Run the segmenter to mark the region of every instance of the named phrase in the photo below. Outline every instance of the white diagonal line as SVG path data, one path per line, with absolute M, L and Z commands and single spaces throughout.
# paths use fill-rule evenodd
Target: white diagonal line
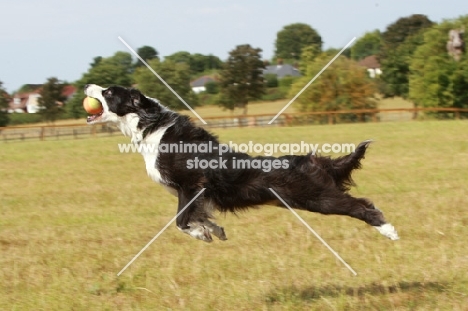
M 199 116 L 197 112 L 194 110 L 192 108 L 189 104 L 187 104 L 185 100 L 175 92 L 169 84 L 165 82 L 159 74 L 150 67 L 148 63 L 137 54 L 134 49 L 127 44 L 126 41 L 119 36 L 118 38 L 135 56 L 153 73 L 170 91 L 188 108 L 191 112 L 197 116 L 202 123 L 206 125 L 207 124 L 205 120 Z
M 297 99 L 305 89 L 306 89 L 329 67 L 343 52 L 348 46 L 352 44 L 356 38 L 355 36 L 346 46 L 342 48 L 340 52 L 330 61 L 326 64 L 318 74 L 305 86 L 301 90 L 294 98 L 290 100 L 286 106 L 267 124 L 272 124 L 276 119 L 280 115 Z
M 288 208 L 305 226 L 323 243 L 345 266 L 346 267 L 356 276 L 357 274 L 352 268 L 352 267 L 343 260 L 336 251 L 333 250 L 316 232 L 298 215 L 281 197 L 271 188 L 268 189 Z
M 158 234 L 143 247 L 138 254 L 136 254 L 133 258 L 117 275 L 118 276 L 126 270 L 143 252 L 161 235 L 169 226 L 172 222 L 176 220 L 177 217 L 183 213 L 188 206 L 192 203 L 203 193 L 206 188 L 202 188 L 198 194 L 185 206 L 184 207 L 176 216 L 172 218 L 164 228 L 160 230 Z

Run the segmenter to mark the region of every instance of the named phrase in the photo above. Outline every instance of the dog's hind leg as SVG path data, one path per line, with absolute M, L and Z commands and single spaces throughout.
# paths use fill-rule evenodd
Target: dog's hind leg
M 391 223 L 385 223 L 378 225 L 374 225 L 374 229 L 375 227 L 379 232 L 380 233 L 385 236 L 392 240 L 396 240 L 400 239 L 393 225 L 389 224 Z M 375 210 L 375 211 L 381 215 L 382 219 L 383 219 L 383 213 L 379 209 L 374 206 L 374 204 L 367 199 L 363 198 L 357 198 L 357 200 L 363 203 L 366 207 L 366 208 Z
M 392 240 L 398 240 L 399 238 L 397 232 L 391 224 L 387 223 L 382 212 L 373 205 L 373 203 L 366 199 L 362 198 L 355 198 L 348 194 L 340 192 L 333 191 L 321 195 L 318 200 L 311 200 L 306 204 L 307 210 L 324 214 L 328 214 L 345 215 L 362 220 L 374 227 L 383 235 Z

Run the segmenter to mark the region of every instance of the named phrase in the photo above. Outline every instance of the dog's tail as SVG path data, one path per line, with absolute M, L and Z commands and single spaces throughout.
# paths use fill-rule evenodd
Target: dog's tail
M 328 175 L 332 177 L 336 185 L 343 191 L 348 191 L 352 186 L 356 186 L 352 178 L 351 174 L 353 170 L 361 168 L 361 163 L 360 161 L 364 158 L 367 148 L 372 141 L 367 139 L 367 141 L 361 142 L 355 150 L 354 152 L 348 155 L 333 159 L 329 157 L 322 157 L 311 155 L 310 158 L 312 163 L 320 167 L 328 173 Z

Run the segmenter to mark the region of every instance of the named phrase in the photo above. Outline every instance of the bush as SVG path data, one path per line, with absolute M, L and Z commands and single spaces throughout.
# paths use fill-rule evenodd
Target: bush
M 263 95 L 261 99 L 263 101 L 273 101 L 282 99 L 286 98 L 287 93 L 283 91 L 279 88 L 268 88 L 266 94 Z
M 282 91 L 286 93 L 290 90 L 291 86 L 295 80 L 299 78 L 299 77 L 286 76 L 284 77 L 278 81 L 279 87 Z
M 206 93 L 209 94 L 218 94 L 219 92 L 219 84 L 218 82 L 210 81 L 205 84 Z
M 10 121 L 9 116 L 9 114 L 5 112 L 0 110 L 0 127 L 2 127 L 7 126 Z
M 202 92 L 197 95 L 198 99 L 198 102 L 200 106 L 210 105 L 214 105 L 218 103 L 219 95 L 217 94 L 209 94 L 206 92 Z
M 266 87 L 271 88 L 279 87 L 278 86 L 278 80 L 277 75 L 273 74 L 267 74 L 263 77 L 265 78 Z
M 333 64 L 333 70 L 325 70 L 318 79 L 307 88 L 303 92 L 296 100 L 296 104 L 301 107 L 301 111 L 331 111 L 353 109 L 372 109 L 376 107 L 377 103 L 374 97 L 377 91 L 375 81 L 369 77 L 367 71 L 356 62 L 344 57 L 338 57 Z M 292 85 L 288 96 L 293 97 L 300 92 L 303 88 L 329 60 L 328 55 L 322 54 L 316 58 L 313 62 L 309 63 L 303 76 Z
M 9 113 L 10 120 L 9 125 L 21 125 L 25 124 L 38 123 L 42 121 L 42 117 L 40 114 L 20 113 L 11 113 L 10 115 Z

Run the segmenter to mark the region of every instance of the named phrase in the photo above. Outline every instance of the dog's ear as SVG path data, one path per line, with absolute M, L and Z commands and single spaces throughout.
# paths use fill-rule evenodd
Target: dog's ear
M 148 108 L 150 106 L 150 102 L 148 100 L 145 95 L 142 94 L 139 90 L 135 89 L 131 89 L 130 92 L 131 102 L 133 106 L 144 109 Z
M 140 107 L 141 105 L 142 96 L 143 96 L 139 91 L 135 89 L 131 89 L 130 91 L 130 95 L 131 101 L 134 106 Z

